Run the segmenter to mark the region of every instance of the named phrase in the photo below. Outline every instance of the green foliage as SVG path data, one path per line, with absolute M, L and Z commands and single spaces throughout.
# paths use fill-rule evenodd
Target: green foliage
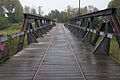
M 46 17 L 52 19 L 57 19 L 57 22 L 64 22 L 69 19 L 71 18 L 68 14 L 68 13 L 63 11 L 61 12 L 57 11 L 59 10 L 52 10 L 49 14 L 44 17 Z
M 4 10 L 7 15 L 8 15 L 8 19 L 11 24 L 13 21 L 14 13 L 13 13 L 15 6 L 15 1 L 17 0 L 3 0 L 3 4 L 2 7 L 4 7 Z
M 11 25 L 12 23 L 16 23 L 22 21 L 23 16 L 22 15 L 23 15 L 23 8 L 22 8 L 22 5 L 21 5 L 19 0 L 2 0 L 2 5 L 0 6 L 2 10 L 0 12 L 4 12 L 4 14 L 7 14 L 8 17 L 8 19 Z M 2 9 L 4 7 L 4 9 Z M 3 10 L 3 11 L 2 11 Z
M 108 4 L 108 8 L 116 8 L 120 7 L 120 0 L 113 0 Z
M 0 17 L 0 30 L 4 29 L 9 27 L 9 23 L 8 19 L 4 17 Z
M 99 22 L 100 24 L 100 19 L 97 17 L 95 17 L 93 23 L 93 27 L 92 28 L 96 29 L 94 28 L 98 27 Z
M 108 8 L 117 8 L 118 12 L 118 16 L 120 20 L 120 0 L 113 0 L 108 4 Z
M 3 10 L 2 5 L 3 7 L 3 3 L 2 0 L 0 0 L 0 17 L 4 17 L 5 16 Z
M 15 20 L 14 22 L 17 23 L 22 22 L 23 16 L 23 8 L 19 1 L 20 0 L 16 1 L 15 10 L 15 18 L 14 16 Z
M 81 8 L 81 9 L 80 13 L 81 12 L 79 15 L 79 9 L 78 8 L 74 8 L 69 5 L 68 4 L 67 9 L 64 9 L 66 10 L 59 12 L 61 11 L 56 10 L 52 10 L 48 15 L 44 16 L 51 19 L 57 19 L 57 22 L 65 22 L 65 21 L 70 19 L 71 18 L 85 14 L 98 11 L 99 10 L 95 7 L 91 5 L 87 7 L 87 5 L 85 8 Z
M 22 25 L 23 24 L 12 24 L 12 25 L 7 28 L 7 29 L 0 31 L 0 34 L 4 33 L 5 34 L 11 34 L 16 33 L 21 31 Z
M 69 16 L 65 16 L 64 20 L 66 21 L 70 19 L 70 17 Z
M 4 17 L 4 15 L 1 11 L 0 13 L 0 17 Z

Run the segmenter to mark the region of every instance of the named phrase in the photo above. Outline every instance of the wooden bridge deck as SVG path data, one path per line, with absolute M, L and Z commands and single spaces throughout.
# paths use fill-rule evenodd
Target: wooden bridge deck
M 92 46 L 82 43 L 76 38 L 61 24 L 59 24 L 50 31 L 44 38 L 40 38 L 38 39 L 39 43 L 34 43 L 29 45 L 28 48 L 27 48 L 20 52 L 9 60 L 4 64 L 0 66 L 0 80 L 120 80 L 120 65 L 115 62 L 108 57 L 100 54 L 96 55 L 92 54 L 92 50 L 93 50 Z M 83 69 L 83 73 L 79 70 Z M 86 79 L 82 77 L 86 77 L 88 79 Z M 66 37 L 67 35 L 67 39 Z M 77 56 L 77 60 L 76 58 Z

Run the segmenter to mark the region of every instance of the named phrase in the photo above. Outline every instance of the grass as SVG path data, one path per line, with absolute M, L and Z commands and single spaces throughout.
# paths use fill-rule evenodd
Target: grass
M 120 50 L 117 40 L 116 42 L 116 37 L 113 37 L 112 41 L 111 39 L 110 48 L 110 55 L 111 53 L 110 57 L 117 62 L 120 63 Z
M 116 39 L 116 37 L 113 37 L 110 42 L 110 56 L 112 59 L 118 63 L 120 63 L 120 49 L 118 43 Z M 102 38 L 102 36 L 100 36 L 96 44 L 97 45 L 100 41 Z M 92 39 L 96 38 L 95 37 L 95 34 L 94 33 Z
M 12 25 L 8 28 L 3 30 L 0 30 L 0 34 L 4 34 L 9 35 L 11 34 L 20 32 L 22 27 L 22 24 L 14 24 Z
M 96 45 L 99 43 L 103 36 L 100 36 L 96 43 Z M 92 37 L 92 42 L 95 38 L 96 34 L 93 34 Z

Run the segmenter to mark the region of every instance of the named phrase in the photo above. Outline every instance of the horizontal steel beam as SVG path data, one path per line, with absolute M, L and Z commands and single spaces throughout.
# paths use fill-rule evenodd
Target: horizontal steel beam
M 46 20 L 53 21 L 47 18 L 35 15 L 29 14 L 24 13 L 24 18 L 27 19 L 37 19 L 41 20 L 39 19 Z
M 83 15 L 75 17 L 69 20 L 83 19 L 86 18 L 98 17 L 101 16 L 113 15 L 116 15 L 117 13 L 117 12 L 116 8 L 109 8 L 111 9 L 107 9 L 95 12 Z

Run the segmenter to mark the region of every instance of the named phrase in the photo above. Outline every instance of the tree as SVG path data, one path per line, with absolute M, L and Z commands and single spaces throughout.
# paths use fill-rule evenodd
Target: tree
M 75 12 L 76 10 L 77 9 L 73 8 L 69 5 L 67 7 L 67 12 L 69 16 L 75 17 L 77 13 Z
M 81 8 L 81 13 L 82 15 L 94 12 L 98 11 L 98 9 L 92 5 L 88 5 L 90 6 L 86 6 L 83 8 Z
M 49 14 L 45 16 L 46 18 L 55 19 L 58 21 L 56 22 L 64 22 L 69 19 L 73 17 L 69 16 L 68 12 L 62 11 L 61 12 L 56 9 L 57 10 L 52 10 Z
M 29 6 L 25 6 L 24 9 L 24 13 L 28 13 L 29 15 L 30 11 L 30 7 Z
M 42 16 L 43 12 L 41 8 L 41 6 L 38 7 L 39 16 Z
M 81 8 L 81 13 L 83 14 L 87 14 L 88 12 L 87 6 L 83 7 L 85 8 Z
M 108 8 L 119 8 L 120 6 L 120 0 L 113 0 L 108 4 Z
M 38 7 L 39 16 L 41 16 L 42 12 L 41 10 L 41 6 Z
M 9 23 L 8 19 L 4 17 L 0 17 L 0 30 L 4 29 L 9 27 Z
M 108 8 L 117 8 L 118 12 L 118 14 L 117 14 L 120 20 L 120 0 L 113 0 L 108 4 Z
M 9 21 L 11 24 L 15 22 L 13 21 L 17 22 L 16 21 L 14 20 L 18 20 L 17 23 L 19 20 L 20 20 L 23 18 L 21 17 L 21 19 L 20 19 L 20 16 L 19 18 L 19 19 L 18 18 L 17 16 L 23 15 L 22 14 L 23 12 L 22 6 L 19 1 L 20 0 L 3 0 L 3 4 L 2 7 L 5 13 L 6 14 L 7 14 Z M 18 15 L 16 16 L 14 15 Z
M 98 9 L 92 5 L 88 5 L 90 6 L 85 6 L 84 8 L 80 8 L 80 12 L 81 10 L 80 14 L 82 15 L 94 12 L 98 11 Z M 75 17 L 75 16 L 79 16 L 79 8 L 74 8 L 69 5 L 67 7 L 67 12 L 70 16 Z
M 3 0 L 0 0 L 0 17 L 4 17 L 5 16 L 4 13 L 2 6 L 3 8 Z
M 19 1 L 20 0 L 16 1 L 15 10 L 15 21 L 13 22 L 17 22 L 18 24 L 18 22 L 22 22 L 23 16 L 23 8 Z M 18 17 L 18 15 L 19 15 L 19 16 Z
M 0 30 L 4 29 L 8 27 L 9 27 L 9 23 L 8 18 L 5 18 L 5 16 L 3 8 L 3 0 L 0 0 Z
M 72 7 L 69 5 L 68 4 L 67 9 L 68 14 L 71 14 Z
M 57 19 L 58 22 L 65 22 L 65 21 L 70 19 L 71 18 L 79 15 L 79 9 L 77 8 L 73 8 L 69 5 L 68 5 L 66 10 L 65 8 L 65 10 L 60 12 L 60 11 L 56 10 L 52 10 L 48 15 L 44 16 L 51 19 Z M 82 14 L 86 14 L 90 12 L 94 12 L 98 10 L 97 8 L 93 6 L 89 6 L 89 8 L 86 6 L 85 8 L 81 8 L 81 12 Z M 97 20 L 97 19 L 96 18 L 96 20 Z
M 36 15 L 36 9 L 35 8 L 31 8 L 31 14 Z
M 13 13 L 15 8 L 15 1 L 17 0 L 3 0 L 3 8 L 5 12 L 6 15 L 7 13 L 8 18 L 10 23 L 12 23 L 14 18 L 12 17 L 14 17 Z
M 60 19 L 60 12 L 57 10 L 50 10 L 52 11 L 48 14 L 48 18 L 53 19 L 57 19 L 58 23 L 60 21 L 59 17 Z

